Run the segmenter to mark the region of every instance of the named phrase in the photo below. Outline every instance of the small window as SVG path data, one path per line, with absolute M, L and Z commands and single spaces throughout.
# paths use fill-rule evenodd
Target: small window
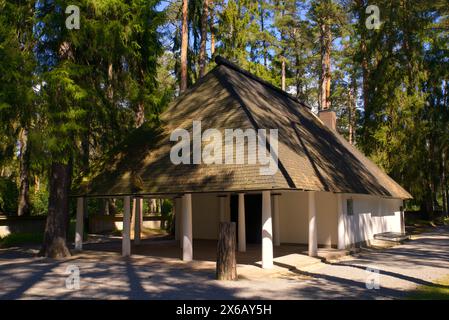
M 352 215 L 354 214 L 353 203 L 353 199 L 347 199 L 347 213 L 348 215 Z

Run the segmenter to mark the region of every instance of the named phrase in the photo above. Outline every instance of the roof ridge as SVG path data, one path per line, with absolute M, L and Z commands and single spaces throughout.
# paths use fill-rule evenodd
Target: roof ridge
M 250 78 L 268 87 L 298 103 L 305 107 L 309 109 L 311 109 L 311 107 L 307 105 L 307 104 L 278 87 L 259 77 L 248 71 L 243 69 L 237 65 L 219 55 L 215 57 L 215 61 L 217 65 L 224 65 Z
M 228 81 L 226 77 L 218 77 L 218 80 L 229 93 L 232 96 L 236 99 L 251 124 L 256 131 L 261 128 L 254 117 L 251 111 L 229 81 Z M 278 152 L 277 156 L 278 164 L 278 168 L 282 176 L 283 176 L 290 188 L 297 188 L 293 180 L 290 175 L 285 168 L 280 158 Z M 271 144 L 267 139 L 265 148 L 269 151 L 271 157 Z M 275 184 L 274 174 L 272 177 L 272 183 Z

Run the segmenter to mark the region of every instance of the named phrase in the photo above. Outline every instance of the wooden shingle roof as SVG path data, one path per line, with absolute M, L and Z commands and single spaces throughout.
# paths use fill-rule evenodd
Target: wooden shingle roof
M 338 193 L 368 194 L 394 198 L 408 199 L 412 196 L 337 133 L 327 128 L 312 112 L 309 108 L 295 98 L 238 67 L 226 60 L 218 57 L 216 67 L 173 102 L 161 116 L 162 125 L 158 128 L 145 126 L 136 130 L 118 150 L 106 161 L 101 165 L 97 175 L 90 179 L 85 190 L 76 192 L 78 195 L 97 196 L 113 196 L 135 194 L 172 194 L 192 192 L 254 191 L 261 190 L 297 190 L 326 191 Z M 224 129 L 278 129 L 278 144 L 279 170 L 272 176 L 259 175 L 260 164 L 206 164 L 174 165 L 170 159 L 170 149 L 176 143 L 169 140 L 170 134 L 177 128 L 183 128 L 191 132 L 193 120 L 202 121 L 202 131 L 213 127 L 224 134 Z

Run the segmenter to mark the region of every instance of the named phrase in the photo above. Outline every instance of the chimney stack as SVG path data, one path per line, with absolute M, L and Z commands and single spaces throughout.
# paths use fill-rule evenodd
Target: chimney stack
M 323 123 L 329 128 L 332 130 L 336 131 L 337 126 L 336 125 L 336 112 L 328 109 L 325 110 L 323 110 L 319 111 L 318 116 Z

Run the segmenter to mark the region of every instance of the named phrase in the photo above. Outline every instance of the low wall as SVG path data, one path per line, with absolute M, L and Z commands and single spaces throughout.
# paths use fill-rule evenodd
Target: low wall
M 90 216 L 89 215 L 88 230 L 89 233 L 96 233 L 109 232 L 123 229 L 123 216 L 121 215 L 110 216 L 102 215 L 94 215 Z M 160 229 L 162 225 L 162 220 L 161 216 L 144 216 L 142 224 L 144 228 L 155 229 Z
M 0 216 L 0 237 L 4 237 L 12 233 L 40 233 L 45 231 L 46 216 L 17 217 L 12 217 Z

